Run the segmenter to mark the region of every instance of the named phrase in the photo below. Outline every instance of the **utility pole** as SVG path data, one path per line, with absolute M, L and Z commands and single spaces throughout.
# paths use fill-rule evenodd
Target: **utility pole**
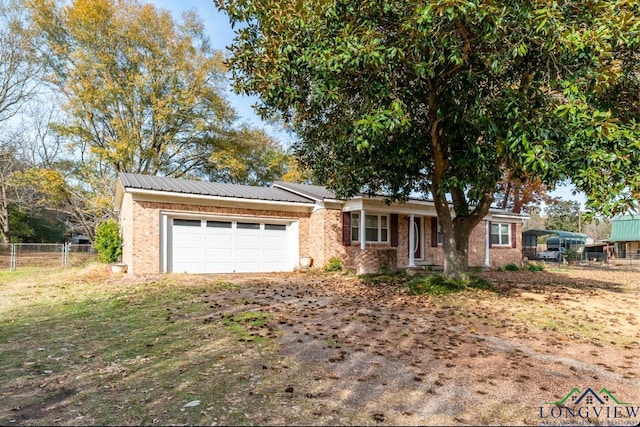
M 582 231 L 582 217 L 581 210 L 578 210 L 578 232 L 581 233 Z

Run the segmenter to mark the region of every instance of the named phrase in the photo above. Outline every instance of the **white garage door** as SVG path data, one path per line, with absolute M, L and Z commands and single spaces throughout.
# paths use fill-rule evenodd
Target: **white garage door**
M 289 226 L 281 223 L 272 223 L 265 221 L 253 221 L 249 219 L 241 221 L 182 219 L 172 219 L 169 258 L 170 271 L 178 273 L 211 273 L 292 271 L 292 239 Z

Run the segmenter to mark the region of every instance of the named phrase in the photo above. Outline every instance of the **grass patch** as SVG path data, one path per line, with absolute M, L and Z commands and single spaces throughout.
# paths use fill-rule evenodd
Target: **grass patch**
M 425 294 L 436 295 L 443 295 L 462 292 L 470 288 L 489 290 L 494 290 L 493 285 L 488 281 L 479 277 L 473 276 L 467 281 L 458 279 L 451 279 L 439 274 L 423 276 L 416 277 L 410 280 L 407 284 L 410 295 L 421 295 Z
M 143 283 L 129 282 L 126 277 L 115 278 L 98 266 L 93 269 L 48 274 L 23 272 L 3 274 L 6 279 L 0 286 L 0 406 L 0 425 L 20 424 L 35 425 L 235 425 L 258 424 L 271 413 L 275 424 L 284 424 L 280 408 L 273 410 L 272 396 L 286 387 L 290 380 L 270 369 L 267 381 L 247 372 L 256 372 L 255 366 L 279 366 L 283 358 L 270 348 L 270 316 L 264 313 L 239 313 L 224 319 L 212 315 L 212 309 L 203 296 L 212 290 L 211 283 L 180 284 L 170 277 Z M 201 402 L 196 406 L 184 406 L 195 401 Z M 253 389 L 251 385 L 259 382 L 261 387 Z
M 544 271 L 545 269 L 545 268 L 544 264 L 530 263 L 532 264 L 528 264 L 526 268 L 528 271 L 537 272 Z
M 233 315 L 223 315 L 222 319 L 222 323 L 239 338 L 239 341 L 252 342 L 263 345 L 269 343 L 269 338 L 275 335 L 275 327 L 270 324 L 271 317 L 269 314 L 261 312 L 245 312 Z
M 409 278 L 404 271 L 400 271 L 392 274 L 364 274 L 358 276 L 363 283 L 367 285 L 373 286 L 390 285 L 402 285 L 406 283 Z
M 225 281 L 221 281 L 216 283 L 216 289 L 220 291 L 234 291 L 240 289 L 240 285 L 234 284 L 230 282 Z

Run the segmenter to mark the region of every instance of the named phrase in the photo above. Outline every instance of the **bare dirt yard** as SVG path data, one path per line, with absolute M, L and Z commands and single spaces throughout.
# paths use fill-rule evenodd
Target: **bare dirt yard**
M 470 289 L 456 294 L 409 296 L 403 279 L 395 277 L 361 278 L 346 274 L 309 272 L 296 274 L 129 277 L 84 270 L 43 279 L 0 277 L 0 347 L 0 425 L 190 424 L 315 425 L 637 425 L 640 421 L 640 273 L 635 271 L 569 268 L 543 271 L 486 271 L 479 275 L 493 283 L 495 290 Z

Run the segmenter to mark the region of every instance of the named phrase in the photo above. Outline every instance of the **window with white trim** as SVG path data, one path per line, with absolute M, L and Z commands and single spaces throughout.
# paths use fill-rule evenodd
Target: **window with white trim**
M 373 215 L 365 214 L 365 227 L 366 243 L 389 243 L 389 220 L 388 215 Z M 351 213 L 351 240 L 354 242 L 360 242 L 360 213 Z
M 441 245 L 443 244 L 443 240 L 442 235 L 441 225 L 440 221 L 437 221 L 436 232 L 437 245 Z
M 505 223 L 491 223 L 491 244 L 497 246 L 511 246 L 511 224 Z

